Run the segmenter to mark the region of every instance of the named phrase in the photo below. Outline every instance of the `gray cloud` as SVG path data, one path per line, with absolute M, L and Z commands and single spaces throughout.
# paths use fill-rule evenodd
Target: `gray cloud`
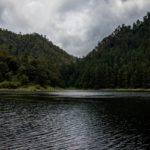
M 64 49 L 69 53 L 74 55 L 81 56 L 85 55 L 96 46 L 96 44 L 106 36 L 110 34 L 118 25 L 125 24 L 131 24 L 139 18 L 140 20 L 150 9 L 150 0 L 60 0 L 12 0 L 0 0 L 0 26 L 16 32 L 28 33 L 37 32 L 41 34 L 47 35 L 50 40 Z

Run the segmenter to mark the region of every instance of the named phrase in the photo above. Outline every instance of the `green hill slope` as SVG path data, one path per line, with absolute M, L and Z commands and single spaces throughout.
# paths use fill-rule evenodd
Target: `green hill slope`
M 22 85 L 34 84 L 56 86 L 65 87 L 74 86 L 82 88 L 146 88 L 150 88 L 150 13 L 146 13 L 148 14 L 143 18 L 143 21 L 138 21 L 131 26 L 122 25 L 117 28 L 112 34 L 104 39 L 85 57 L 81 59 L 74 58 L 48 40 L 44 37 L 36 33 L 23 35 L 14 33 L 6 30 L 0 29 L 0 87 L 9 87 L 13 88 Z
M 78 61 L 78 64 L 74 64 L 75 71 L 77 72 L 72 74 L 74 81 L 75 85 L 79 87 L 90 88 L 150 88 L 150 13 L 146 13 L 148 14 L 143 18 L 143 21 L 138 21 L 131 26 L 127 26 L 123 25 L 118 27 L 111 35 L 107 37 L 97 45 L 93 51 L 89 53 L 86 57 Z
M 48 40 L 44 37 L 36 33 L 23 35 L 14 33 L 6 30 L 0 29 L 0 80 L 4 86 L 6 82 L 7 81 L 23 85 L 30 84 L 50 85 L 53 86 L 65 86 L 64 80 L 63 80 L 61 72 L 62 72 L 64 66 L 70 64 L 74 59 L 74 58 Z

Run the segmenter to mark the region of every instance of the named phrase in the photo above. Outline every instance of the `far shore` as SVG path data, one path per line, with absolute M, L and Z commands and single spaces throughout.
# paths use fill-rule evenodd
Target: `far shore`
M 69 90 L 67 91 L 72 90 L 90 91 L 104 91 L 108 92 L 106 91 L 110 92 L 108 91 L 113 92 L 150 92 L 150 89 L 146 88 L 148 89 L 144 88 L 134 88 L 136 89 L 132 88 L 113 88 L 97 89 L 81 89 L 73 87 L 64 88 L 58 87 L 45 86 L 33 85 L 29 85 L 27 86 L 23 86 L 16 88 L 0 88 L 0 92 L 14 92 L 12 91 L 17 92 L 17 91 L 19 92 L 23 91 L 24 92 L 40 92 L 38 91 L 45 92 L 43 91 L 47 92 L 56 91 L 60 90 L 58 91 Z

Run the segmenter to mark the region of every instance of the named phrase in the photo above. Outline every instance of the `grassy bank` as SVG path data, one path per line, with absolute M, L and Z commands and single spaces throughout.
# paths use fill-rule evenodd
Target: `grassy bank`
M 21 82 L 17 81 L 2 81 L 4 82 L 0 82 L 0 88 L 1 92 L 3 90 L 18 90 L 29 91 L 44 90 L 52 91 L 53 90 L 59 90 L 63 88 L 58 87 L 54 87 L 47 85 L 42 86 L 37 84 L 34 84 L 22 85 Z
M 134 88 L 136 89 L 128 88 L 120 88 L 108 89 L 110 88 L 106 89 L 81 89 L 73 87 L 62 88 L 60 87 L 53 87 L 48 85 L 44 85 L 44 86 L 32 84 L 28 85 L 21 85 L 21 83 L 20 82 L 4 81 L 2 82 L 0 82 L 0 91 L 8 90 L 23 91 L 45 91 L 43 90 L 47 91 L 62 90 L 96 90 L 103 91 L 124 92 L 150 92 L 150 89 L 142 88 Z
M 30 91 L 43 90 L 53 91 L 54 90 L 60 90 L 63 88 L 57 87 L 46 86 L 34 85 L 24 85 L 26 86 L 21 86 L 16 88 L 16 90 Z
M 61 90 L 73 90 L 77 88 L 72 87 L 64 88 L 58 87 L 54 87 L 47 85 L 42 86 L 40 85 L 35 84 L 25 85 L 21 85 L 21 84 L 20 82 L 4 81 L 2 82 L 0 82 L 0 91 L 4 91 L 8 90 L 6 91 L 10 90 L 13 91 L 11 90 L 18 91 L 40 91 L 38 90 L 43 91 L 41 90 L 45 91 L 44 90 L 48 91 Z

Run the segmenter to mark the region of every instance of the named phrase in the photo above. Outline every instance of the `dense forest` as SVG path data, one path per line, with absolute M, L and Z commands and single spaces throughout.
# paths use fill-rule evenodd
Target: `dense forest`
M 92 88 L 96 89 L 101 88 L 150 88 L 150 13 L 146 13 L 148 14 L 143 18 L 143 21 L 137 20 L 138 21 L 131 26 L 122 25 L 118 27 L 112 34 L 101 41 L 86 57 L 82 58 L 76 58 L 68 54 L 48 40 L 45 36 L 40 35 L 36 33 L 23 35 L 14 33 L 0 28 L 0 87 L 7 87 L 14 88 L 23 85 L 37 84 L 43 86 L 47 85 L 54 86 L 65 87 Z
M 100 42 L 98 44 L 93 51 L 88 54 L 85 58 L 81 59 L 75 64 L 73 64 L 73 72 L 70 78 L 70 86 L 73 82 L 75 86 L 83 88 L 150 88 L 150 14 L 149 11 L 143 19 L 143 21 L 137 20 L 138 21 L 132 25 L 134 26 L 128 26 L 124 25 L 120 26 L 109 36 L 104 39 Z
M 65 84 L 62 75 L 63 68 L 67 65 L 74 61 L 75 58 L 56 46 L 45 37 L 36 33 L 23 35 L 20 33 L 21 34 L 16 34 L 12 32 L 2 29 L 0 29 L 0 87 L 7 87 L 14 88 L 22 85 L 33 84 L 38 84 L 42 86 L 46 85 L 57 86 L 65 86 Z

